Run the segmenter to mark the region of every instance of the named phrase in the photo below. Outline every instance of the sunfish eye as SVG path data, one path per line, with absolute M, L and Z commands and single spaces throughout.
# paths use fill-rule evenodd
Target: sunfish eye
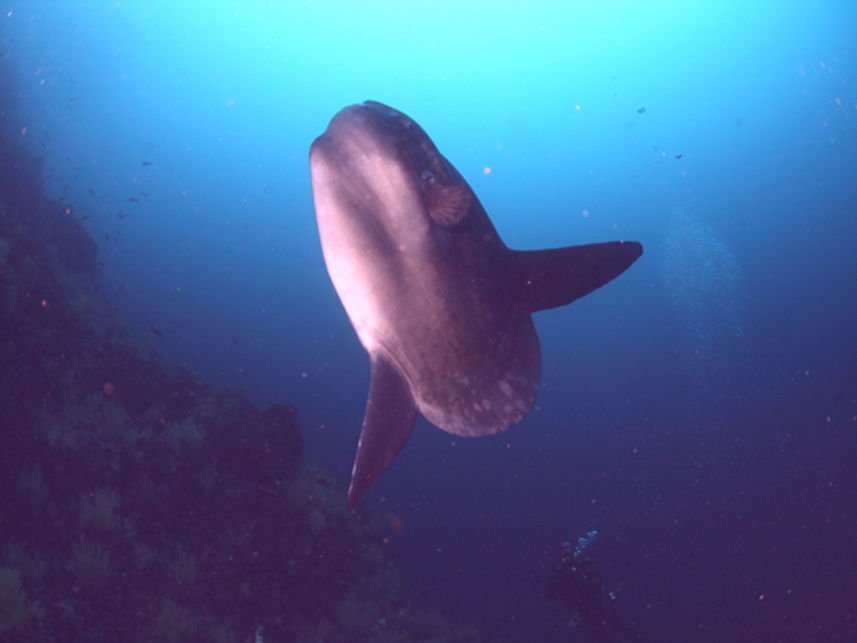
M 424 169 L 421 174 L 421 180 L 425 183 L 432 185 L 435 183 L 435 176 L 429 169 Z

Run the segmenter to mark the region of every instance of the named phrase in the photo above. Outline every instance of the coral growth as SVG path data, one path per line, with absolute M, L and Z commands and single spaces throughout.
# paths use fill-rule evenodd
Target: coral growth
M 44 612 L 37 603 L 30 601 L 22 585 L 20 572 L 14 568 L 6 567 L 0 567 L 0 633 L 8 632 L 5 636 L 12 636 L 16 629 L 21 629 L 22 624 L 38 623 L 44 616 Z

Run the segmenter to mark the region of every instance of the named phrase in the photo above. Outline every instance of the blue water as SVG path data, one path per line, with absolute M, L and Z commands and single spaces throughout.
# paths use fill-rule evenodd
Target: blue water
M 544 584 L 557 560 L 559 543 L 596 527 L 602 536 L 592 550 L 622 614 L 649 641 L 839 641 L 855 637 L 857 570 L 857 181 L 857 8 L 853 2 L 582 3 L 392 2 L 252 2 L 7 0 L 0 5 L 0 49 L 19 75 L 20 137 L 41 157 L 50 195 L 66 195 L 100 247 L 103 289 L 139 334 L 208 382 L 240 388 L 257 404 L 295 404 L 311 456 L 345 481 L 349 474 L 368 387 L 368 363 L 327 277 L 316 232 L 307 161 L 308 146 L 339 108 L 371 97 L 414 117 L 473 187 L 507 245 L 520 250 L 627 238 L 644 243 L 645 255 L 615 282 L 568 307 L 535 315 L 543 351 L 543 379 L 536 410 L 519 425 L 495 438 L 457 440 L 420 420 L 407 447 L 367 497 L 378 513 L 403 522 L 391 545 L 420 600 L 503 640 L 587 640 L 583 632 L 567 629 L 565 606 L 544 599 Z

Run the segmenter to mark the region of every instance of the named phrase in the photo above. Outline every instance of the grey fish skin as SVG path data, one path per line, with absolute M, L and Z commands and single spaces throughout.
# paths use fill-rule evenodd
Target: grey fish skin
M 348 494 L 350 509 L 387 468 L 409 438 L 418 412 L 436 426 L 454 435 L 473 437 L 497 433 L 520 421 L 532 409 L 539 385 L 541 364 L 539 343 L 530 314 L 566 304 L 609 282 L 629 267 L 643 253 L 640 243 L 623 241 L 536 251 L 516 251 L 506 248 L 472 189 L 416 122 L 397 110 L 372 100 L 341 109 L 309 149 L 312 187 L 320 239 L 328 273 L 362 345 L 369 355 L 371 370 L 369 395 Z

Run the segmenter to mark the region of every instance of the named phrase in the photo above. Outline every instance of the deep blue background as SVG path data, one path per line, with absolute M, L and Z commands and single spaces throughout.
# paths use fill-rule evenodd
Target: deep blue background
M 53 196 L 66 194 L 101 247 L 104 291 L 146 340 L 209 382 L 243 388 L 254 402 L 296 404 L 311 455 L 346 481 L 368 389 L 368 364 L 325 273 L 315 228 L 307 160 L 308 145 L 341 106 L 369 98 L 392 104 L 417 120 L 471 184 L 509 247 L 533 248 L 619 239 L 641 240 L 646 254 L 623 277 L 570 307 L 536 315 L 543 351 L 543 384 L 535 412 L 503 436 L 458 441 L 421 421 L 403 453 L 368 496 L 380 513 L 403 521 L 391 544 L 423 601 L 508 640 L 567 640 L 566 612 L 542 596 L 560 541 L 596 527 L 603 536 L 592 551 L 625 616 L 651 641 L 847 640 L 857 621 L 857 266 L 857 6 L 853 2 L 571 3 L 402 2 L 220 2 L 9 0 L 0 3 L 0 47 L 20 73 L 20 135 L 45 162 L 46 185 Z

